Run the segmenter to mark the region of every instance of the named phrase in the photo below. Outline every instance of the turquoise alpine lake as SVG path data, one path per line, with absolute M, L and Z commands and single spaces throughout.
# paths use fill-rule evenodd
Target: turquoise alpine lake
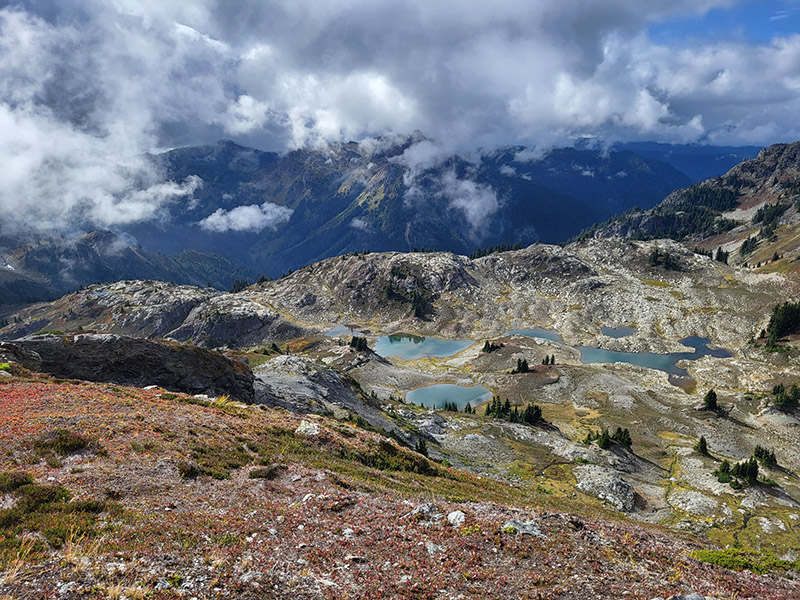
M 480 385 L 466 387 L 452 384 L 434 384 L 409 391 L 406 395 L 406 401 L 429 408 L 443 408 L 446 402 L 453 403 L 462 411 L 468 402 L 473 408 L 480 403 L 491 399 L 492 395 L 491 391 Z
M 379 356 L 398 358 L 404 360 L 414 360 L 427 357 L 443 358 L 452 356 L 474 344 L 473 340 L 449 340 L 433 337 L 425 337 L 408 334 L 396 334 L 387 336 L 378 336 L 377 341 L 373 349 Z
M 521 335 L 527 337 L 545 339 L 562 344 L 565 344 L 557 332 L 553 330 L 549 330 L 539 327 L 535 327 L 531 329 L 517 329 L 508 331 L 503 335 Z
M 632 335 L 637 332 L 636 328 L 622 326 L 624 327 L 601 327 L 601 333 L 609 337 L 617 339 L 625 337 Z
M 694 348 L 694 352 L 687 352 L 663 354 L 624 352 L 581 346 L 576 347 L 580 352 L 580 359 L 582 363 L 612 363 L 625 362 L 639 366 L 663 371 L 671 375 L 681 377 L 688 377 L 688 372 L 684 369 L 678 367 L 677 363 L 682 360 L 696 360 L 705 356 L 710 356 L 718 358 L 727 358 L 733 355 L 723 348 L 712 349 L 708 347 L 711 339 L 691 336 L 678 341 L 685 346 Z

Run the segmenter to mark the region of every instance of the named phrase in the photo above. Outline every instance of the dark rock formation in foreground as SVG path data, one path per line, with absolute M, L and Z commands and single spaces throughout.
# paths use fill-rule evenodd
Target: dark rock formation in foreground
M 44 335 L 27 337 L 16 341 L 15 345 L 24 350 L 36 352 L 41 358 L 41 371 L 59 377 L 139 386 L 156 385 L 169 390 L 193 394 L 204 393 L 214 396 L 228 394 L 232 399 L 250 403 L 254 401 L 253 375 L 249 366 L 212 351 L 182 344 L 141 339 L 110 334 L 79 334 L 75 335 Z

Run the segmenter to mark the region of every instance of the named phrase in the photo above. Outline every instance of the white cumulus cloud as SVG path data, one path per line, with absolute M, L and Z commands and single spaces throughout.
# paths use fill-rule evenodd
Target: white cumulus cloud
M 220 208 L 198 223 L 201 228 L 207 231 L 220 233 L 229 231 L 248 232 L 258 232 L 268 229 L 274 229 L 278 226 L 288 221 L 293 213 L 293 209 L 268 202 L 258 205 L 242 205 L 229 210 Z

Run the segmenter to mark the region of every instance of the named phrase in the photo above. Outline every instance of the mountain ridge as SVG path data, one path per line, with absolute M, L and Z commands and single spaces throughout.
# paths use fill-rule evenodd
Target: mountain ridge
M 743 162 L 722 175 L 685 189 L 673 192 L 657 206 L 647 211 L 632 211 L 591 228 L 579 237 L 623 237 L 643 239 L 670 237 L 710 252 L 720 249 L 726 253 L 725 260 L 757 268 L 764 272 L 782 272 L 796 278 L 800 269 L 800 141 L 792 144 L 776 144 L 762 150 L 757 157 Z

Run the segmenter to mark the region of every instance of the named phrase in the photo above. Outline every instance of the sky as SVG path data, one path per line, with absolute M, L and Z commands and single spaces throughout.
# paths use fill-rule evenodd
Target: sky
M 280 151 L 422 131 L 443 152 L 473 152 L 515 143 L 544 149 L 590 138 L 602 143 L 633 140 L 722 145 L 764 145 L 800 140 L 800 0 L 448 0 L 37 0 L 0 2 L 0 160 L 5 167 L 0 187 L 0 209 L 20 223 L 44 229 L 85 222 L 107 227 L 160 217 L 173 202 L 188 201 L 202 180 L 165 181 L 142 153 L 227 139 L 266 150 Z

